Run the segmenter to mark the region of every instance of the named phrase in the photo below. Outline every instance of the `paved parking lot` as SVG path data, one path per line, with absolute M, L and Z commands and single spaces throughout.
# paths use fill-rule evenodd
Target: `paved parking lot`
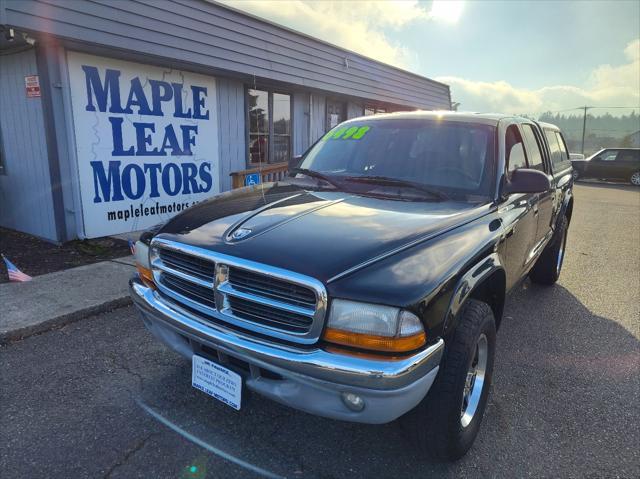
M 640 190 L 625 186 L 582 184 L 576 187 L 576 203 L 563 274 L 557 286 L 543 289 L 527 282 L 510 297 L 499 336 L 493 390 L 479 437 L 469 455 L 452 465 L 435 465 L 414 454 L 399 425 L 369 426 L 337 422 L 294 411 L 253 395 L 239 413 L 190 387 L 190 364 L 157 343 L 145 331 L 132 308 L 124 308 L 0 348 L 0 476 L 4 478 L 156 477 L 179 478 L 257 477 L 248 464 L 278 476 L 339 478 L 344 477 L 640 477 L 640 290 Z M 162 423 L 143 409 L 145 405 L 166 420 Z M 239 466 L 223 454 L 248 463 Z M 201 441 L 198 445 L 184 436 L 188 434 Z M 169 427 L 168 422 L 183 431 L 182 435 Z

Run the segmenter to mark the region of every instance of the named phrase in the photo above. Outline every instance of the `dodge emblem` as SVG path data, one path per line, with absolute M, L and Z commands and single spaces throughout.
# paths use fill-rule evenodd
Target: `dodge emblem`
M 237 240 L 243 239 L 244 238 L 249 235 L 252 231 L 251 229 L 244 228 L 240 228 L 238 229 L 232 233 L 232 239 Z

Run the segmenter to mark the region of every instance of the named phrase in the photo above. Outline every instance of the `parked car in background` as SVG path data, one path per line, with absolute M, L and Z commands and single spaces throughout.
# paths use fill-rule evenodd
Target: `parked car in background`
M 455 460 L 468 452 L 478 432 L 490 390 L 496 341 L 507 293 L 528 276 L 535 283 L 552 286 L 560 275 L 573 207 L 571 165 L 563 135 L 554 125 L 509 116 L 434 112 L 412 112 L 357 118 L 336 126 L 290 166 L 291 179 L 240 189 L 209 199 L 179 214 L 160 227 L 143 234 L 135 247 L 139 276 L 130 281 L 131 295 L 149 330 L 170 347 L 193 361 L 191 385 L 239 410 L 246 388 L 307 413 L 348 421 L 380 424 L 402 417 L 415 447 L 439 460 Z
M 574 180 L 583 179 L 597 179 L 621 181 L 629 182 L 634 185 L 640 186 L 640 148 L 607 148 L 599 151 L 587 159 L 581 160 L 572 160 L 573 172 Z
M 571 160 L 584 160 L 585 158 L 584 154 L 578 153 L 570 153 L 569 156 Z

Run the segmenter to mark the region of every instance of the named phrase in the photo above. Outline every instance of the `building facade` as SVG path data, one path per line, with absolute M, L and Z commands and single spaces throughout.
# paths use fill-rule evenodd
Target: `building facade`
M 216 3 L 202 0 L 133 0 L 118 2 L 107 0 L 0 0 L 0 225 L 57 242 L 136 231 L 165 220 L 194 203 L 231 188 L 230 173 L 260 165 L 283 162 L 304 151 L 329 129 L 348 118 L 380 112 L 422 109 L 450 110 L 449 86 L 373 60 Z

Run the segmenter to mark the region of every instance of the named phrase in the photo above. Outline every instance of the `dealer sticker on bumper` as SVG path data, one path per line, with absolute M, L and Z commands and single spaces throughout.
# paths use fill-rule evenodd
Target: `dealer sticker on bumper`
M 205 358 L 193 354 L 192 361 L 192 386 L 212 396 L 237 410 L 240 410 L 241 398 L 242 379 L 240 375 Z

